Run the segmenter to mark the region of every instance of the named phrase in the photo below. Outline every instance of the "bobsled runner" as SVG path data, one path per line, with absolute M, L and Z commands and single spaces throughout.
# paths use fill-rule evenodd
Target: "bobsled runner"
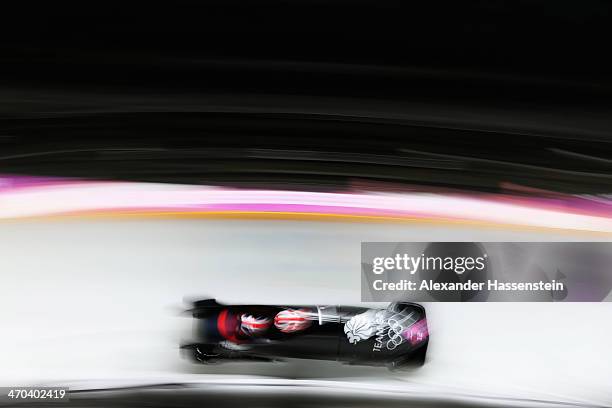
M 181 346 L 199 363 L 210 364 L 228 361 L 272 361 L 294 358 L 338 361 L 349 364 L 383 366 L 393 369 L 408 366 L 424 364 L 429 335 L 424 307 L 417 304 L 400 302 L 390 304 L 387 308 L 381 309 L 347 306 L 281 306 L 259 305 L 223 305 L 211 299 L 194 302 L 190 311 L 195 321 L 193 342 Z

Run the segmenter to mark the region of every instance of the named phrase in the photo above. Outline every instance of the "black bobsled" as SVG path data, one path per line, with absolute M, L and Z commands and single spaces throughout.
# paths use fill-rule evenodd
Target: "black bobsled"
M 422 306 L 411 303 L 393 303 L 383 310 L 348 306 L 280 306 L 258 305 L 225 305 L 217 303 L 213 298 L 195 302 L 190 312 L 196 320 L 193 342 L 182 346 L 198 362 L 209 364 L 227 361 L 270 361 L 292 358 L 341 361 L 350 364 L 384 366 L 392 368 L 423 364 L 429 338 L 425 311 Z

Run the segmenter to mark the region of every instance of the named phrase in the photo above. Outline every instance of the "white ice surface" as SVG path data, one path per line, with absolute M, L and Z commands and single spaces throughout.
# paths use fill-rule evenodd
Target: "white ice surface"
M 407 387 L 415 385 L 454 392 L 566 401 L 612 406 L 612 303 L 431 303 L 426 305 L 431 336 L 427 365 L 417 370 L 398 374 L 382 369 L 343 366 L 335 363 L 231 364 L 215 367 L 199 367 L 181 358 L 176 345 L 189 335 L 191 320 L 179 315 L 184 297 L 214 296 L 221 301 L 241 303 L 310 304 L 359 304 L 360 241 L 514 241 L 593 240 L 589 236 L 421 225 L 357 224 L 273 221 L 148 220 L 75 220 L 2 222 L 0 226 L 0 321 L 3 325 L 0 340 L 0 385 L 22 385 L 45 382 L 96 381 L 107 383 L 207 378 L 204 374 L 235 374 L 337 379 Z

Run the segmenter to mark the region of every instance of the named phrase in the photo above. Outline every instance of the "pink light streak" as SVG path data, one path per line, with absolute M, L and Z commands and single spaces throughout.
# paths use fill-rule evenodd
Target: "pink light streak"
M 460 220 L 532 227 L 555 228 L 612 233 L 612 207 L 610 200 L 604 199 L 592 200 L 571 196 L 561 199 L 514 197 L 497 194 L 466 194 L 423 192 L 389 193 L 373 192 L 309 192 L 274 190 L 250 190 L 203 186 L 121 182 L 77 181 L 72 180 L 0 177 L 0 219 L 95 213 L 137 212 L 142 213 L 167 212 L 212 214 L 222 212 L 251 213 L 274 213 L 364 216 L 368 217 L 421 218 L 447 220 Z

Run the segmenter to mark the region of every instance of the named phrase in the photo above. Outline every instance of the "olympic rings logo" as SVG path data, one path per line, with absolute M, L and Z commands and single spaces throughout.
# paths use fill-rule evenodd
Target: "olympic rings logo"
M 413 318 L 414 312 L 411 313 L 399 320 L 395 316 L 388 319 L 387 324 L 388 322 L 389 328 L 387 333 L 389 338 L 386 344 L 387 349 L 394 350 L 398 346 L 402 344 L 405 340 L 402 334 L 405 329 L 409 327 L 416 322 L 416 318 Z M 404 325 L 407 321 L 409 324 Z

